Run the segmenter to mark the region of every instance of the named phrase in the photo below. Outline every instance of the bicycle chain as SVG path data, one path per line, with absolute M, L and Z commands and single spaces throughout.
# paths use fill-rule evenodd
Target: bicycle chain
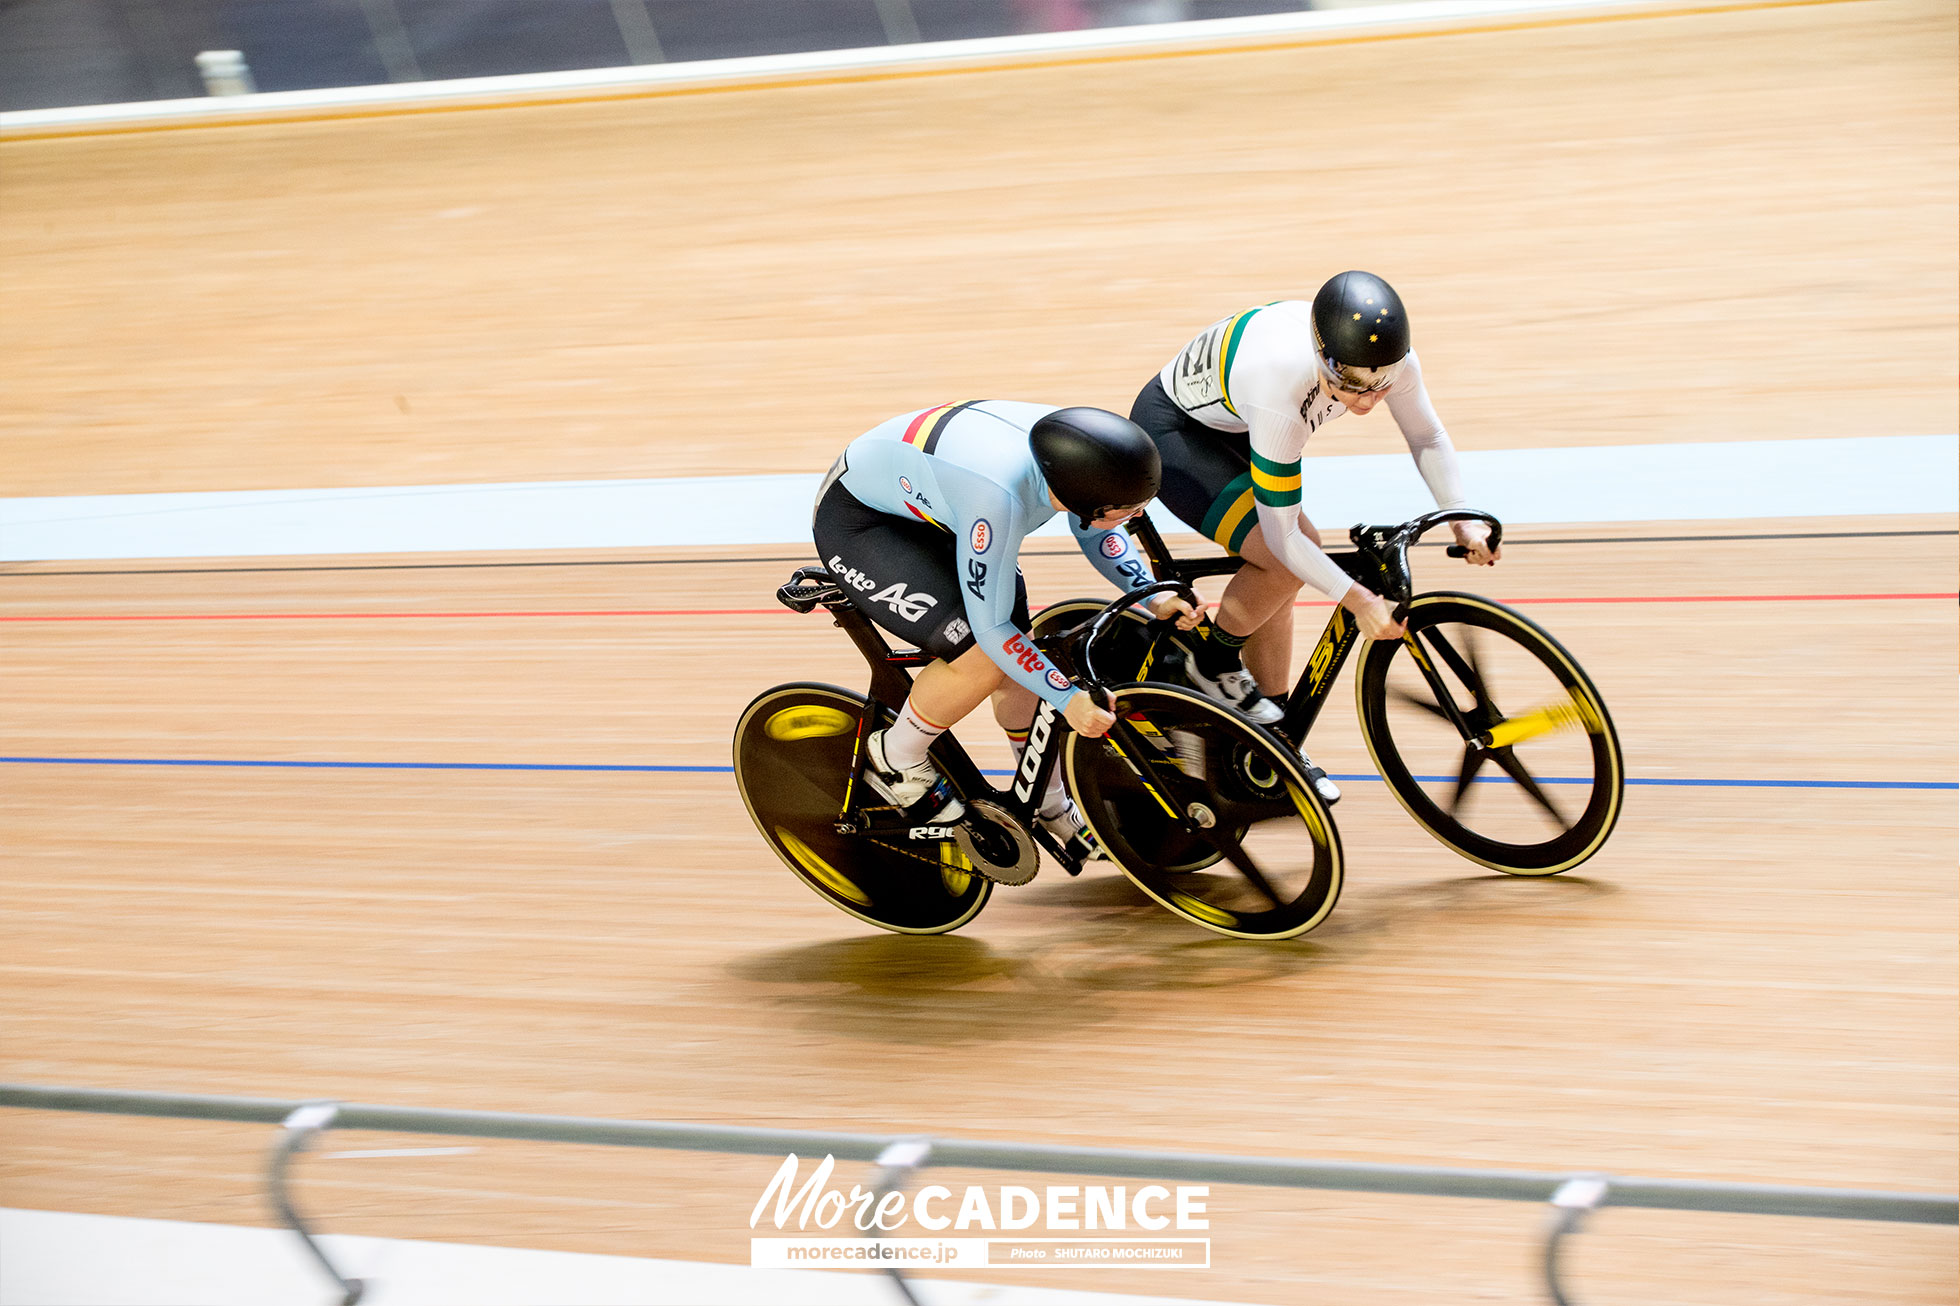
M 943 862 L 936 856 L 929 857 L 910 846 L 894 844 L 867 835 L 863 836 L 871 843 L 919 860 L 937 869 L 952 869 L 963 874 L 978 875 L 977 871 L 967 870 L 956 865 Z

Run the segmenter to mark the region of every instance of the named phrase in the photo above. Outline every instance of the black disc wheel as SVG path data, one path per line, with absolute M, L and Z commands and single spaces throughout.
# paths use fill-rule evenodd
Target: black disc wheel
M 1330 914 L 1344 880 L 1341 849 L 1333 821 L 1301 770 L 1299 759 L 1275 738 L 1202 695 L 1173 685 L 1145 683 L 1115 690 L 1116 726 L 1100 740 L 1069 735 L 1063 757 L 1067 781 L 1083 817 L 1112 860 L 1146 893 L 1173 913 L 1214 932 L 1241 938 L 1282 939 L 1306 933 Z
M 1514 610 L 1474 595 L 1442 592 L 1419 595 L 1409 607 L 1407 640 L 1369 643 L 1357 677 L 1357 705 L 1366 743 L 1381 775 L 1406 810 L 1436 838 L 1470 860 L 1509 874 L 1539 876 L 1571 869 L 1596 853 L 1612 831 L 1622 806 L 1625 773 L 1617 732 L 1595 687 L 1571 655 L 1543 629 Z
M 993 884 L 976 875 L 954 841 L 910 842 L 900 830 L 892 838 L 839 834 L 834 827 L 846 810 L 859 724 L 867 705 L 862 696 L 834 686 L 804 683 L 778 686 L 757 697 L 743 712 L 734 735 L 734 772 L 737 785 L 760 832 L 785 865 L 822 898 L 853 916 L 896 933 L 945 934 L 969 922 L 987 902 Z M 881 707 L 871 730 L 890 722 L 890 713 Z

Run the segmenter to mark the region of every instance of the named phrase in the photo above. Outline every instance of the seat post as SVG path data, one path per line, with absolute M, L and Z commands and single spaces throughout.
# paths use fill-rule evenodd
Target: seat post
M 892 649 L 883 634 L 867 616 L 850 604 L 848 599 L 841 598 L 825 605 L 837 625 L 842 628 L 869 665 L 871 671 L 868 695 L 897 713 L 903 706 L 912 688 L 912 677 L 902 666 L 892 661 Z

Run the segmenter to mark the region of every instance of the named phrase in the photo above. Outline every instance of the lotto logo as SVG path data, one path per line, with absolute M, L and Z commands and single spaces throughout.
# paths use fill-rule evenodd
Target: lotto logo
M 1101 550 L 1105 556 L 1112 559 L 1122 556 L 1127 549 L 1122 535 L 1112 532 L 1105 535 L 1101 543 Z
M 867 591 L 876 587 L 876 581 L 861 572 L 843 563 L 840 557 L 834 556 L 829 560 L 828 566 L 833 578 L 860 591 Z
M 1057 669 L 1049 669 L 1046 678 L 1049 684 L 1058 690 L 1064 690 L 1070 688 L 1071 681 Z
M 1020 634 L 1016 634 L 1008 639 L 1003 646 L 1006 653 L 1013 658 L 1025 671 L 1036 672 L 1044 670 L 1046 665 L 1039 652 L 1025 641 Z
M 983 518 L 975 521 L 970 531 L 970 543 L 973 552 L 983 554 L 989 549 L 991 542 L 991 528 L 989 522 Z

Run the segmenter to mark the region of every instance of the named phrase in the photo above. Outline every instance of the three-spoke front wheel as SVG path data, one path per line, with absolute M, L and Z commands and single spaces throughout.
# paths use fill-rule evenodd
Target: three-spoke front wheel
M 743 712 L 734 735 L 734 769 L 737 786 L 760 832 L 785 865 L 827 902 L 858 918 L 898 933 L 935 934 L 955 930 L 980 912 L 991 893 L 993 883 L 975 874 L 954 841 L 910 842 L 901 829 L 891 839 L 839 834 L 834 827 L 847 808 L 859 722 L 868 707 L 865 697 L 828 684 L 801 683 L 778 686 L 759 695 Z M 888 724 L 890 713 L 881 707 L 872 728 Z
M 1062 754 L 1067 780 L 1081 813 L 1107 853 L 1131 880 L 1169 911 L 1216 933 L 1246 938 L 1279 939 L 1301 935 L 1327 918 L 1344 881 L 1341 848 L 1334 824 L 1300 768 L 1299 758 L 1270 734 L 1200 694 L 1166 684 L 1146 683 L 1122 687 L 1113 694 L 1117 723 L 1103 739 L 1069 734 Z
M 1369 643 L 1357 676 L 1357 703 L 1363 734 L 1377 769 L 1406 810 L 1439 840 L 1472 861 L 1512 875 L 1550 875 L 1575 867 L 1598 851 L 1613 829 L 1623 803 L 1624 769 L 1617 733 L 1596 688 L 1575 660 L 1551 635 L 1522 615 L 1490 600 L 1463 593 L 1437 592 L 1417 596 L 1409 606 L 1406 640 Z

